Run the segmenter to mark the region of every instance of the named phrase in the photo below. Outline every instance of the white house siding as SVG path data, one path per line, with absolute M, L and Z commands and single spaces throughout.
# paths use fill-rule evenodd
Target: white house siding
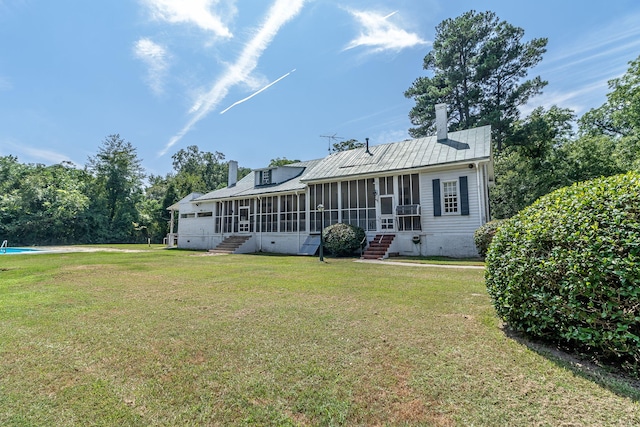
M 422 212 L 422 227 L 420 249 L 422 255 L 429 256 L 473 257 L 478 255 L 473 238 L 475 230 L 483 224 L 483 219 L 481 214 L 477 188 L 478 180 L 477 170 L 475 166 L 471 168 L 450 170 L 442 170 L 435 172 L 420 173 L 420 184 Z M 434 216 L 434 208 L 432 180 L 440 178 L 440 182 L 454 180 L 458 180 L 462 175 L 468 178 L 469 215 L 447 214 L 443 212 L 441 216 Z
M 292 233 L 253 233 L 253 237 L 252 240 L 255 241 L 255 250 L 250 252 L 256 252 L 258 251 L 272 253 L 297 254 L 308 235 L 308 232 Z
M 178 247 L 188 249 L 201 249 L 205 250 L 214 247 L 221 241 L 219 237 L 214 235 L 215 215 L 213 203 L 200 203 L 197 205 L 190 202 L 180 204 L 178 236 Z M 206 212 L 213 212 L 212 216 L 197 216 Z

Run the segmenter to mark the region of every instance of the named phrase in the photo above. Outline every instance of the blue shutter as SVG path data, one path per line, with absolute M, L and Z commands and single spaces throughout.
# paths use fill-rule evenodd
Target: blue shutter
M 468 180 L 466 176 L 459 177 L 460 195 L 460 203 L 461 215 L 469 215 L 469 205 L 468 184 Z
M 435 216 L 440 216 L 442 215 L 441 210 L 441 200 L 440 183 L 440 179 L 434 179 L 432 180 L 433 192 L 434 217 Z

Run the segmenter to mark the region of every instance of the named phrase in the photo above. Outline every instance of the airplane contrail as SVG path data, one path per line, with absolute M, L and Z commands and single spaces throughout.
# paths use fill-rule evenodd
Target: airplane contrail
M 210 90 L 200 95 L 190 111 L 193 115 L 181 130 L 175 134 L 157 155 L 161 156 L 165 155 L 169 149 L 183 138 L 195 125 L 212 111 L 227 95 L 231 87 L 235 86 L 241 83 L 245 83 L 258 64 L 259 59 L 278 33 L 282 26 L 299 14 L 306 0 L 275 0 L 267 13 L 266 17 L 254 37 L 247 41 L 235 63 L 231 64 L 217 81 L 215 81 Z
M 220 112 L 219 114 L 223 114 L 232 108 L 248 100 L 262 92 L 280 81 L 288 76 L 292 73 L 296 71 L 296 69 L 294 69 L 272 82 L 245 98 L 238 101 L 234 103 L 230 106 Z

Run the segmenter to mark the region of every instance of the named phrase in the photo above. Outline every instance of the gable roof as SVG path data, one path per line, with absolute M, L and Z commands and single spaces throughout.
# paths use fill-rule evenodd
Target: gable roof
M 170 206 L 165 209 L 168 210 L 172 210 L 176 211 L 180 209 L 179 208 L 180 204 L 188 202 L 193 200 L 203 195 L 201 194 L 203 193 L 192 192 L 180 200 L 176 202 Z
M 302 182 L 308 182 L 367 174 L 388 172 L 461 162 L 491 159 L 491 129 L 489 125 L 473 129 L 449 133 L 448 139 L 439 142 L 436 136 L 427 137 L 370 147 L 368 154 L 365 147 L 331 154 L 323 159 L 316 167 L 302 178 Z

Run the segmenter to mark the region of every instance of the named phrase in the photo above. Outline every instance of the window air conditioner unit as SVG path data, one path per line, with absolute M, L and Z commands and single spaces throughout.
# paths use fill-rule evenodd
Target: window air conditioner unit
M 399 216 L 411 216 L 420 215 L 420 205 L 416 204 L 412 204 L 414 205 L 398 205 L 396 208 L 396 214 Z

